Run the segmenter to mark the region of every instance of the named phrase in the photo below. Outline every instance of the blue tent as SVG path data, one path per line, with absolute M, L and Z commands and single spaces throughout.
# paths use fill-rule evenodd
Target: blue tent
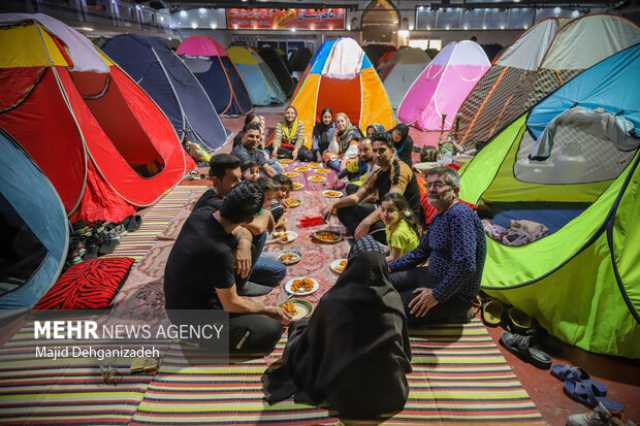
M 533 138 L 537 139 L 546 127 L 553 119 L 571 108 L 580 107 L 590 110 L 600 108 L 618 117 L 622 117 L 631 122 L 636 130 L 636 136 L 640 136 L 640 110 L 637 109 L 638 97 L 640 90 L 640 42 L 614 54 L 583 72 L 550 95 L 533 108 L 527 120 L 528 129 Z
M 32 307 L 57 280 L 66 258 L 69 240 L 67 216 L 61 200 L 51 183 L 29 157 L 4 131 L 0 130 L 0 210 L 0 232 L 2 243 L 0 250 L 0 309 L 19 309 Z
M 214 103 L 218 114 L 235 115 L 245 114 L 253 110 L 252 102 L 244 83 L 237 70 L 227 55 L 223 46 L 212 38 L 204 36 L 192 36 L 185 39 L 179 46 L 176 53 L 183 58 L 184 62 L 199 80 Z
M 269 67 L 263 60 L 257 52 L 251 48 L 243 46 L 232 46 L 227 49 L 227 54 L 237 69 L 242 78 L 249 93 L 253 105 L 260 106 L 266 106 L 274 104 L 281 104 L 286 102 L 286 96 L 277 79 Z
M 103 50 L 131 76 L 154 100 L 169 118 L 181 139 L 186 135 L 191 140 L 207 147 L 212 150 L 219 147 L 225 142 L 227 134 L 211 100 L 198 80 L 184 64 L 168 47 L 161 38 L 127 34 L 116 36 L 105 44 Z

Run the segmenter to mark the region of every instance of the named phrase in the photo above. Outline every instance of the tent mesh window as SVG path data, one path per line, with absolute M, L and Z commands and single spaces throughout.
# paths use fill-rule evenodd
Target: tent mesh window
M 531 91 L 527 99 L 523 104 L 524 108 L 523 111 L 526 111 L 541 101 L 541 100 L 577 75 L 584 70 L 560 70 L 540 69 L 537 73 L 535 82 L 531 86 Z
M 614 179 L 621 173 L 634 156 L 635 151 L 621 151 L 610 141 L 604 137 L 598 137 L 568 124 L 559 124 L 553 139 L 553 147 L 549 157 L 543 161 L 535 161 L 529 160 L 529 155 L 536 142 L 527 131 L 524 136 L 519 149 L 517 162 L 515 166 L 515 175 L 517 179 L 526 182 L 548 184 L 578 184 L 598 182 Z
M 0 241 L 3 241 L 0 245 L 0 295 L 7 293 L 16 289 L 26 282 L 39 267 L 46 256 L 46 249 L 4 196 L 0 193 Z

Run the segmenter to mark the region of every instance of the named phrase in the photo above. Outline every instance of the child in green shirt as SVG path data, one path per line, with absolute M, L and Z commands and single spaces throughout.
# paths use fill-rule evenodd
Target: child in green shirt
M 383 197 L 381 205 L 381 219 L 384 223 L 386 229 L 387 243 L 390 249 L 390 254 L 387 258 L 387 261 L 394 260 L 416 248 L 419 243 L 419 232 L 420 230 L 417 219 L 403 196 L 397 193 L 389 193 Z

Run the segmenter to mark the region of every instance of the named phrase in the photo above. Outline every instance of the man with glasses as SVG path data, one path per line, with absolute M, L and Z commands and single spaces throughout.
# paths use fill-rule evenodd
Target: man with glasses
M 438 211 L 429 229 L 423 236 L 419 246 L 414 250 L 389 263 L 392 282 L 402 297 L 410 324 L 416 325 L 443 322 L 465 322 L 469 320 L 468 312 L 479 291 L 486 250 L 483 227 L 475 211 L 458 200 L 460 181 L 459 175 L 455 170 L 445 167 L 436 167 L 426 172 L 426 185 L 430 204 Z

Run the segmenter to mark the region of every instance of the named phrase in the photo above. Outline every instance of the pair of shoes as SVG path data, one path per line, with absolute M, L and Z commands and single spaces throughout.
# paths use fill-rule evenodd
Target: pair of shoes
M 613 413 L 607 409 L 607 407 L 603 403 L 598 403 L 591 412 L 576 414 L 569 416 L 566 423 L 567 426 L 636 426 L 632 421 L 624 421 L 622 417 L 621 413 Z
M 552 359 L 548 354 L 540 349 L 533 346 L 533 335 L 522 335 L 508 332 L 504 332 L 500 338 L 500 342 L 504 347 L 524 361 L 528 362 L 537 367 L 543 369 L 547 369 L 551 367 Z
M 253 297 L 265 295 L 269 293 L 273 290 L 273 287 L 266 286 L 249 281 L 248 281 L 242 286 L 238 287 L 237 291 L 240 296 Z
M 568 365 L 557 364 L 552 366 L 551 370 L 551 374 L 559 379 L 564 381 L 564 392 L 571 398 L 592 408 L 602 405 L 609 411 L 619 412 L 624 409 L 624 405 L 615 401 L 605 398 L 607 394 L 607 386 L 604 384 L 590 378 L 589 374 L 582 368 Z

